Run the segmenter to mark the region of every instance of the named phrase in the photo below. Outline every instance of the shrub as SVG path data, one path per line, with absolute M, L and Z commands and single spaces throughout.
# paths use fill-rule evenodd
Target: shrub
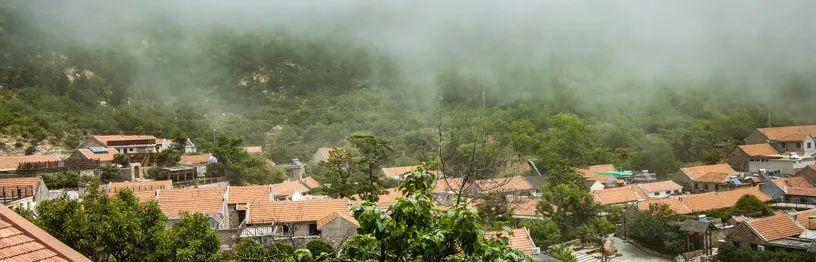
M 311 241 L 307 243 L 306 248 L 311 251 L 312 255 L 318 256 L 322 254 L 323 253 L 332 254 L 334 253 L 334 249 L 330 244 L 325 241 L 320 239 L 316 239 Z

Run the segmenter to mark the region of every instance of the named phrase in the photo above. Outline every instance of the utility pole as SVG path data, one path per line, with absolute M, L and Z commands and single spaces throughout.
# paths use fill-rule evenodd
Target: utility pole
M 483 85 L 482 92 L 482 106 L 484 110 L 486 107 L 486 95 L 485 88 Z

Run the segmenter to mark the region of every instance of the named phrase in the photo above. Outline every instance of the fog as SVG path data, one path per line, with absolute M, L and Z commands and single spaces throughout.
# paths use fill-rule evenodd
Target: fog
M 249 32 L 284 30 L 297 37 L 317 39 L 339 39 L 392 58 L 405 79 L 415 83 L 410 86 L 430 86 L 439 71 L 450 69 L 491 82 L 498 71 L 519 69 L 540 72 L 555 70 L 592 81 L 632 83 L 639 89 L 667 79 L 697 80 L 716 79 L 739 79 L 743 88 L 759 90 L 772 89 L 791 76 L 811 74 L 815 69 L 816 33 L 812 17 L 816 1 L 789 1 L 779 2 L 757 1 L 511 1 L 263 1 L 152 1 L 148 2 L 136 1 L 27 1 L 19 11 L 32 18 L 48 23 L 56 30 L 81 41 L 119 41 L 141 25 L 160 18 L 180 24 L 186 32 L 205 32 L 212 27 L 227 27 Z

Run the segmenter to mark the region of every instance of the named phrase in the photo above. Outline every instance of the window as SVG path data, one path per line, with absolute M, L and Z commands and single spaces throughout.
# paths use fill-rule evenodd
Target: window
M 718 186 L 720 185 L 714 185 L 714 190 L 717 191 L 718 191 L 720 187 Z
M 317 225 L 313 223 L 308 225 L 309 235 L 319 235 L 320 233 L 321 232 L 317 229 Z
M 802 144 L 800 143 L 796 143 L 797 150 L 798 148 L 799 150 L 802 146 Z
M 288 225 L 283 225 L 282 227 L 282 231 L 284 234 L 288 234 L 290 230 L 290 226 Z
M 811 150 L 812 146 L 811 142 L 807 142 L 807 145 L 806 145 L 809 150 L 810 148 Z
M 665 191 L 665 195 L 666 193 L 667 195 L 672 193 L 670 192 L 672 191 Z

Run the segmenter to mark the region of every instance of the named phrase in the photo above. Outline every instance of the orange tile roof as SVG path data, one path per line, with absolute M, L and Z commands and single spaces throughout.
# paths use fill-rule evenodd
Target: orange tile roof
M 38 175 L 33 177 L 16 177 L 0 178 L 0 198 L 4 197 L 9 198 L 23 198 L 33 196 L 42 180 Z
M 475 181 L 476 185 L 484 192 L 493 193 L 506 192 L 525 191 L 534 190 L 533 186 L 522 176 L 513 176 L 511 177 L 507 177 L 490 179 L 480 180 Z
M 802 176 L 796 176 L 792 177 L 771 180 L 771 182 L 778 186 L 780 189 L 784 189 L 786 187 L 793 187 L 812 188 L 816 188 L 816 185 L 810 182 L 806 177 Z
M 793 236 L 797 236 L 803 232 L 804 228 L 796 222 L 793 218 L 782 212 L 778 212 L 772 216 L 748 220 L 744 223 L 753 231 L 765 241 L 770 241 Z
M 603 184 L 607 184 L 610 180 L 614 181 L 618 180 L 613 176 L 595 174 L 598 172 L 606 172 L 617 171 L 613 164 L 605 164 L 601 165 L 596 165 L 590 166 L 586 168 L 580 168 L 576 171 L 585 179 L 591 181 L 598 181 Z
M 781 141 L 788 142 L 792 142 L 803 141 L 806 136 L 816 136 L 816 125 L 806 125 L 802 126 L 787 126 L 783 127 L 761 128 L 757 128 L 757 130 L 771 140 Z
M 123 189 L 127 188 L 134 192 L 139 191 L 153 191 L 157 189 L 172 189 L 172 180 L 158 180 L 154 181 L 136 181 L 116 182 L 112 182 L 107 185 L 107 193 L 116 193 Z
M 155 136 L 149 135 L 95 135 L 91 137 L 107 147 L 111 141 L 123 141 L 144 140 L 154 140 L 151 144 L 155 144 L 157 139 Z
M 765 156 L 770 155 L 775 155 L 779 154 L 771 145 L 764 143 L 761 144 L 743 145 L 738 146 L 739 149 L 747 155 L 751 157 Z
M 276 196 L 291 196 L 296 191 L 297 191 L 303 194 L 308 193 L 312 189 L 320 186 L 319 182 L 310 177 L 308 177 L 301 180 L 287 181 L 280 183 L 270 185 L 272 188 L 272 190 Z
M 811 220 L 810 217 L 812 216 L 816 216 L 816 209 L 809 209 L 811 210 L 807 210 L 791 213 L 791 214 L 796 221 L 805 228 L 813 230 L 816 229 L 816 219 Z
M 662 199 L 651 199 L 637 203 L 639 210 L 648 210 L 651 204 L 665 204 L 669 206 L 669 208 L 677 214 L 688 214 L 692 213 L 692 210 L 678 199 L 674 198 L 666 198 Z
M 0 171 L 11 171 L 16 170 L 21 163 L 46 162 L 61 161 L 58 155 L 28 155 L 26 156 L 0 156 Z
M 748 195 L 753 195 L 763 202 L 770 200 L 768 196 L 761 192 L 758 187 L 753 187 L 749 188 L 744 188 L 726 191 L 687 195 L 662 199 L 649 200 L 638 203 L 638 208 L 645 211 L 651 203 L 667 203 L 677 214 L 686 214 L 726 208 L 733 207 L 741 196 Z
M 158 195 L 157 202 L 163 214 L 170 218 L 177 217 L 184 212 L 208 214 L 222 213 L 225 189 L 224 187 L 215 187 L 213 188 L 190 188 L 180 189 L 158 190 Z
M 540 199 L 523 196 L 513 196 L 509 195 L 506 196 L 508 203 L 513 209 L 512 214 L 519 216 L 537 216 L 537 206 L 541 201 Z
M 399 178 L 408 173 L 410 173 L 416 169 L 419 166 L 415 165 L 414 166 L 410 166 L 392 167 L 381 168 L 381 170 L 385 176 L 393 178 Z M 428 172 L 437 176 L 437 177 L 441 177 L 439 171 L 435 170 L 428 170 Z
M 350 204 L 349 200 L 339 199 L 322 199 L 318 200 L 286 201 L 263 202 L 250 206 L 249 211 L 248 223 L 255 224 L 267 224 L 275 222 L 304 222 L 317 221 L 335 212 L 349 212 Z
M 91 149 L 85 148 L 80 149 L 76 150 L 81 154 L 87 159 L 92 160 L 96 160 L 104 162 L 109 162 L 113 160 L 115 155 L 118 154 L 117 150 L 113 148 L 107 148 L 107 151 L 104 153 L 95 153 L 90 150 Z
M 440 178 L 435 180 L 434 180 L 433 184 L 434 192 L 439 192 L 458 191 L 461 187 L 463 182 L 463 178 Z
M 631 186 L 620 187 L 593 191 L 592 193 L 594 200 L 602 205 L 626 203 L 630 202 L 641 201 L 647 199 L 646 195 L 638 186 Z
M 243 203 L 252 204 L 258 203 L 264 201 L 272 201 L 270 198 L 271 189 L 270 185 L 257 185 L 255 186 L 230 186 L 228 189 L 228 203 L 231 204 Z
M 50 235 L 7 207 L 0 205 L 0 238 L 0 261 L 92 261 Z
M 403 197 L 403 192 L 396 188 L 391 188 L 393 189 L 389 189 L 387 194 L 379 195 L 378 202 L 377 204 L 378 208 L 387 208 L 392 204 L 398 199 Z
M 209 154 L 200 154 L 196 155 L 182 155 L 180 159 L 179 163 L 185 165 L 207 164 L 208 164 L 210 156 Z
M 723 183 L 729 179 L 729 177 L 737 174 L 735 170 L 731 168 L 728 164 L 716 164 L 714 165 L 708 165 L 683 168 L 679 169 L 694 182 L 713 183 Z
M 669 180 L 668 181 L 664 181 L 648 183 L 639 184 L 637 185 L 645 191 L 652 192 L 670 191 L 683 189 L 681 188 L 683 187 L 673 181 Z
M 785 190 L 786 195 L 806 196 L 816 196 L 816 188 L 806 188 L 790 187 Z
M 528 230 L 525 228 L 517 228 L 512 230 L 512 236 L 503 231 L 493 231 L 485 233 L 486 237 L 503 237 L 507 238 L 510 245 L 511 246 L 527 255 L 532 255 L 532 250 L 536 247 L 529 234 Z
M 348 211 L 344 212 L 335 212 L 331 213 L 316 221 L 317 227 L 318 230 L 322 230 L 323 226 L 338 218 L 340 218 L 350 222 L 358 227 L 360 226 L 357 220 L 350 215 Z

